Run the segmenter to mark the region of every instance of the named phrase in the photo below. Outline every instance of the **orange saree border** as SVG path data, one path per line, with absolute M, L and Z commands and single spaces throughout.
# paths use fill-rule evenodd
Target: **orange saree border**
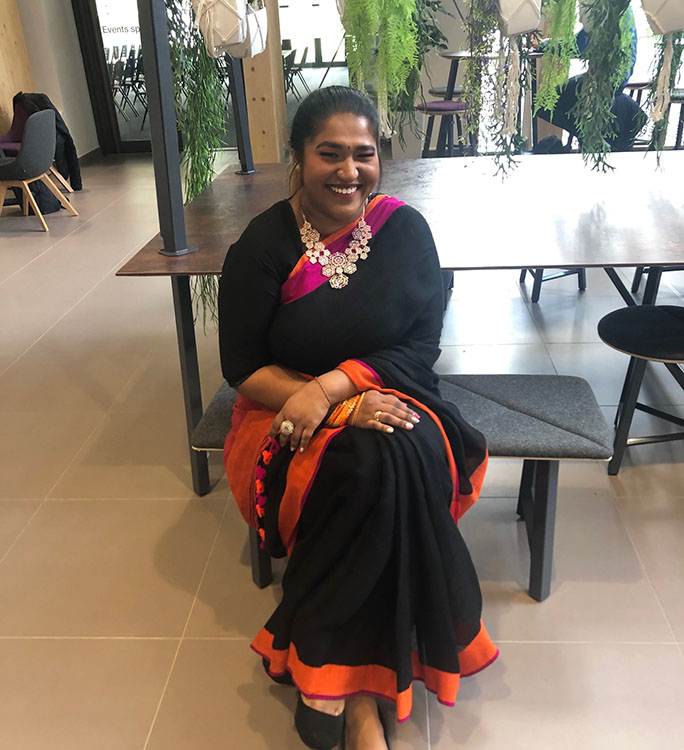
M 402 722 L 409 718 L 412 710 L 412 686 L 398 693 L 396 686 L 396 672 L 386 667 L 375 664 L 352 666 L 330 664 L 319 667 L 312 667 L 303 663 L 299 658 L 295 645 L 291 643 L 288 649 L 282 650 L 273 648 L 273 635 L 263 628 L 251 644 L 252 649 L 269 662 L 269 672 L 274 675 L 281 675 L 289 671 L 296 686 L 303 694 L 312 699 L 339 699 L 362 693 L 383 697 L 396 703 L 398 721 Z M 421 663 L 416 652 L 412 654 L 413 679 L 423 682 L 428 690 L 436 695 L 438 700 L 445 705 L 454 705 L 460 684 L 460 679 L 482 670 L 495 661 L 500 652 L 492 642 L 483 624 L 478 635 L 459 655 L 461 674 L 448 673 Z

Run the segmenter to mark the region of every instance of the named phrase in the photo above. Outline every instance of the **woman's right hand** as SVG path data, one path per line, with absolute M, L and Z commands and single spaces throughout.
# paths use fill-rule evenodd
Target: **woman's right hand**
M 353 426 L 369 429 L 374 429 L 390 433 L 396 428 L 411 430 L 420 420 L 420 416 L 406 404 L 396 397 L 390 394 L 385 394 L 375 390 L 370 390 L 365 392 Z

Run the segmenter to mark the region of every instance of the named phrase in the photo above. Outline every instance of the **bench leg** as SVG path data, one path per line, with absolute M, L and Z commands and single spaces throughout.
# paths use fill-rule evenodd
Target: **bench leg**
M 259 538 L 256 530 L 249 527 L 249 548 L 253 582 L 261 589 L 271 584 L 273 580 L 270 555 L 260 547 Z
M 542 601 L 549 596 L 551 583 L 559 461 L 541 461 L 525 460 L 523 468 L 523 476 L 518 505 L 522 507 L 522 516 L 525 522 L 530 550 L 530 565 L 529 594 L 535 600 Z

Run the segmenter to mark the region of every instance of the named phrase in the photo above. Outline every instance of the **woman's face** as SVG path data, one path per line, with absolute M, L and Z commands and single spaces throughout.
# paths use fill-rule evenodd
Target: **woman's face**
M 304 209 L 316 227 L 315 217 L 319 217 L 339 229 L 358 218 L 369 195 L 374 189 L 379 177 L 379 160 L 374 137 L 367 119 L 356 115 L 346 113 L 332 116 L 326 121 L 320 131 L 306 143 L 301 168 L 302 185 L 300 198 Z

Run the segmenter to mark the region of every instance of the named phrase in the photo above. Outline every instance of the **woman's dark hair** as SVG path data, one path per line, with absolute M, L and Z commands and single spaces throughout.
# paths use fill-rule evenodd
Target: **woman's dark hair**
M 351 114 L 366 118 L 370 124 L 370 128 L 377 146 L 379 139 L 379 121 L 377 111 L 368 97 L 358 90 L 343 86 L 332 86 L 315 90 L 304 99 L 296 111 L 291 128 L 290 139 L 290 144 L 295 160 L 300 161 L 303 155 L 305 143 L 316 135 L 331 116 L 339 114 Z

